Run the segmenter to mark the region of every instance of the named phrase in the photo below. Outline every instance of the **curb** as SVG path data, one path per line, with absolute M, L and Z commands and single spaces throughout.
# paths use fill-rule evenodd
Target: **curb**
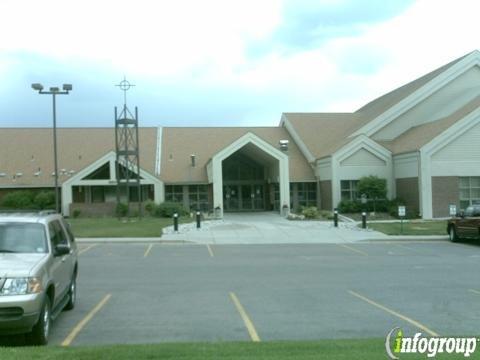
M 184 240 L 167 240 L 159 238 L 77 238 L 76 241 L 78 243 L 147 243 L 170 244 L 195 244 L 195 242 Z
M 425 241 L 449 241 L 449 237 L 441 235 L 442 236 L 436 235 L 413 235 L 409 236 L 405 235 L 406 236 L 398 235 L 392 235 L 390 236 L 386 236 L 382 238 L 370 238 L 372 239 L 359 240 L 360 242 L 365 241 L 373 241 L 371 242 L 380 241 L 390 241 L 394 240 L 409 241 L 420 241 L 418 240 Z

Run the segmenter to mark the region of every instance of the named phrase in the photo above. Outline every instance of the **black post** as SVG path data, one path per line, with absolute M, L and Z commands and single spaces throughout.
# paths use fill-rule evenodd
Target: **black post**
M 200 229 L 201 225 L 201 215 L 200 211 L 197 211 L 196 214 L 196 225 L 197 229 Z
M 54 93 L 52 94 L 53 104 L 52 102 L 53 108 L 53 135 L 54 157 L 54 170 L 55 174 L 54 175 L 55 197 L 55 207 L 56 213 L 60 213 L 60 206 L 59 202 L 60 196 L 59 197 L 58 178 L 58 170 L 57 147 L 56 124 L 56 94 Z
M 335 207 L 334 212 L 334 227 L 338 227 L 338 211 Z
M 177 232 L 178 232 L 178 213 L 174 213 L 173 215 L 174 225 L 174 231 Z
M 362 212 L 362 229 L 366 229 L 367 227 L 366 223 L 366 219 L 367 217 L 366 212 Z

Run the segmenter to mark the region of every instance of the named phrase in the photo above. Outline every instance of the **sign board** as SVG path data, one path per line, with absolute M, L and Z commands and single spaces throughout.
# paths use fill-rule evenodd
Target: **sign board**
M 405 217 L 406 213 L 406 209 L 405 206 L 399 206 L 398 209 L 398 216 L 401 217 Z
M 457 212 L 457 208 L 456 205 L 450 205 L 449 208 L 449 212 L 450 216 L 456 216 Z
M 361 203 L 364 204 L 368 203 L 367 202 L 367 198 L 366 194 L 362 194 L 360 200 L 361 198 Z

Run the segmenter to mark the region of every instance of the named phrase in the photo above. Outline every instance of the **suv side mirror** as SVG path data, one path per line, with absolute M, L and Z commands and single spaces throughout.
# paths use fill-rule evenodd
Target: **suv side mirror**
M 64 244 L 59 244 L 55 246 L 54 251 L 54 255 L 55 257 L 62 256 L 70 254 L 70 248 L 68 245 Z

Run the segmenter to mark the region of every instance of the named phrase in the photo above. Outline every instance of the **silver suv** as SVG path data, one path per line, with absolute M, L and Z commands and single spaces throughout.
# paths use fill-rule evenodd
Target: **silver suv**
M 45 212 L 37 213 L 16 213 L 8 214 L 0 213 L 0 334 L 5 335 L 25 333 L 28 343 L 34 345 L 47 345 L 51 321 L 57 317 L 62 310 L 74 309 L 76 297 L 76 279 L 78 271 L 77 249 L 73 235 L 68 225 L 61 215 Z

